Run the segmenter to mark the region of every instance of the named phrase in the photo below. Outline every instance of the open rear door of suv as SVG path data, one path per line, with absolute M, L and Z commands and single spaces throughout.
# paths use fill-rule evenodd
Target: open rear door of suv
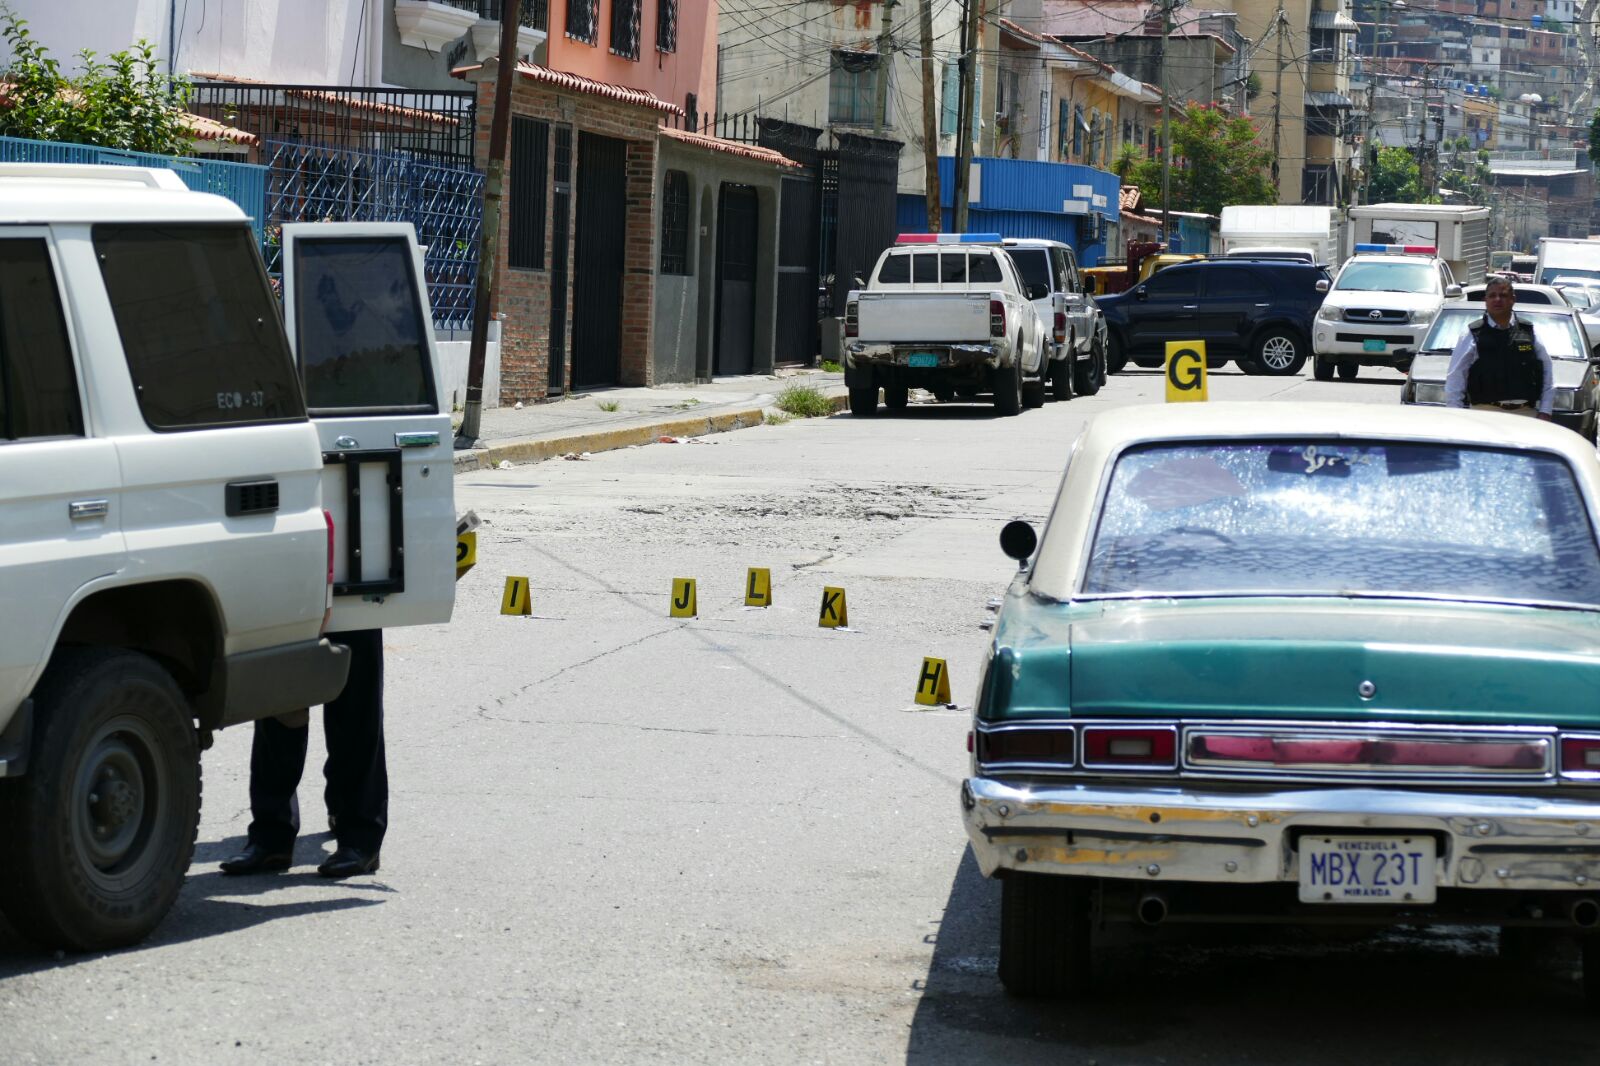
M 414 229 L 409 223 L 304 223 L 283 226 L 284 305 L 287 330 L 302 375 L 310 417 L 318 427 L 324 459 L 324 500 L 335 525 L 333 632 L 448 621 L 454 600 L 453 444 L 449 410 L 442 407 L 431 316 Z

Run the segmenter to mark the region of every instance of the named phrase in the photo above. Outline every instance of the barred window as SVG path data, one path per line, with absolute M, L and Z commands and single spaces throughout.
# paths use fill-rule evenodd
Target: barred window
M 598 10 L 598 0 L 567 0 L 565 35 L 590 44 L 595 43 L 597 36 Z
M 684 172 L 669 169 L 665 176 L 661 217 L 661 256 L 660 273 L 686 275 L 690 273 L 688 262 L 689 199 L 688 178 Z
M 678 12 L 677 0 L 658 0 L 657 37 L 656 46 L 659 51 L 671 53 L 676 51 Z
M 514 269 L 543 269 L 544 261 L 548 167 L 548 123 L 517 116 L 512 119 L 510 154 L 510 238 L 508 252 L 508 266 Z
M 640 46 L 641 0 L 612 0 L 610 51 L 625 58 L 637 61 L 640 57 Z
M 832 54 L 829 93 L 829 122 L 850 125 L 871 125 L 874 119 L 877 85 L 880 73 L 880 57 L 875 53 L 850 50 L 835 50 Z M 892 127 L 891 117 L 894 113 L 894 104 L 887 96 L 885 127 Z

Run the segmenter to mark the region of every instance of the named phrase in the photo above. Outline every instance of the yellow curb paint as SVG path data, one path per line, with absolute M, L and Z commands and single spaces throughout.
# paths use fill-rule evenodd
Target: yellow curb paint
M 477 540 L 475 531 L 469 531 L 458 535 L 456 550 L 456 579 L 458 580 L 474 567 L 476 560 L 476 552 Z
M 946 661 L 940 658 L 924 657 L 915 695 L 915 703 L 925 705 L 937 705 L 951 703 L 951 694 Z
M 848 619 L 845 589 L 839 587 L 825 587 L 823 591 L 819 619 L 819 626 L 829 628 L 848 627 Z
M 1170 341 L 1165 344 L 1166 359 L 1165 364 L 1166 402 L 1203 402 L 1208 400 L 1206 344 L 1203 340 L 1184 341 Z
M 772 602 L 770 569 L 752 567 L 747 569 L 745 606 L 770 607 Z
M 502 601 L 501 615 L 527 616 L 531 615 L 531 593 L 529 579 L 524 576 L 506 577 Z
M 691 578 L 673 578 L 669 617 L 697 617 L 696 580 Z

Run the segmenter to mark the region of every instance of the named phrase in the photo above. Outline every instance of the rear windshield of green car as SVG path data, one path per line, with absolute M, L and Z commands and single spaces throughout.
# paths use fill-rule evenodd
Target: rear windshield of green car
M 1086 569 L 1082 592 L 1088 595 L 1258 595 L 1262 594 L 1399 596 L 1600 606 L 1600 555 L 1588 510 L 1568 463 L 1550 454 L 1432 444 L 1307 441 L 1152 445 L 1128 450 L 1115 463 Z

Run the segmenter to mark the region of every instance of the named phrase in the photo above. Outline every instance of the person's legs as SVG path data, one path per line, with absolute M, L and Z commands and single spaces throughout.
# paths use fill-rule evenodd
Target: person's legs
M 296 792 L 304 767 L 309 730 L 308 725 L 289 726 L 274 717 L 256 721 L 251 751 L 249 792 L 253 819 L 248 830 L 249 842 L 274 855 L 291 852 L 300 827 L 299 807 Z
M 383 729 L 383 631 L 368 630 L 329 635 L 329 639 L 350 647 L 351 659 L 348 681 L 340 695 L 324 707 L 324 726 L 328 756 L 324 769 L 326 779 L 325 799 L 339 846 L 353 848 L 372 856 L 380 850 L 387 826 L 388 787 Z

